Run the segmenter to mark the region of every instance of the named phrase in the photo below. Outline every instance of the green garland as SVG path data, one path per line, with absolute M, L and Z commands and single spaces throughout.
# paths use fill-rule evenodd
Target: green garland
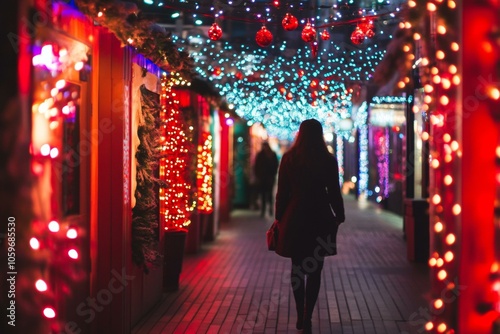
M 160 122 L 159 113 L 161 109 L 158 94 L 150 91 L 143 85 L 140 87 L 142 108 L 141 109 L 144 123 L 138 126 L 138 135 L 140 142 L 136 153 L 137 165 L 136 175 L 137 185 L 135 193 L 136 200 L 136 204 L 132 211 L 132 253 L 133 261 L 138 265 L 142 266 L 147 274 L 149 266 L 158 266 L 161 260 L 161 254 L 159 251 L 159 229 L 158 188 L 165 186 L 158 177 L 159 146 L 160 132 L 159 128 Z
M 172 40 L 171 35 L 153 21 L 142 17 L 135 3 L 116 0 L 77 0 L 76 3 L 80 11 L 89 16 L 94 20 L 114 33 L 123 45 L 129 45 L 134 46 L 137 51 L 154 62 L 160 67 L 168 71 L 174 71 L 178 72 L 186 79 L 194 78 L 194 64 L 193 60 L 186 51 L 180 51 Z

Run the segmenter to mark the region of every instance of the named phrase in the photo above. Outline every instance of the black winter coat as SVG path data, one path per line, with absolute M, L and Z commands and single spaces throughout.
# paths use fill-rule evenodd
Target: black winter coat
M 332 155 L 322 161 L 304 163 L 296 161 L 292 153 L 288 152 L 283 155 L 279 169 L 275 216 L 278 221 L 279 231 L 278 243 L 276 253 L 285 257 L 313 257 L 333 255 L 337 254 L 336 237 L 339 223 L 344 222 L 345 217 L 343 200 L 340 189 L 338 164 L 336 158 Z M 331 212 L 330 204 L 334 211 L 336 216 Z

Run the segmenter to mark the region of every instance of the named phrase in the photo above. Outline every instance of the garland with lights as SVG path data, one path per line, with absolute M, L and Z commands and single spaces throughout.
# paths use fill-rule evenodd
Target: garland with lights
M 197 166 L 197 193 L 198 197 L 197 201 L 198 205 L 198 210 L 203 213 L 211 213 L 213 210 L 213 203 L 212 199 L 213 185 L 212 186 L 213 179 L 212 173 L 213 175 L 212 140 L 212 135 L 208 132 L 202 132 L 201 141 L 202 144 L 198 145 Z
M 115 0 L 77 0 L 76 3 L 80 11 L 91 17 L 94 20 L 114 33 L 123 45 L 131 45 L 140 53 L 154 62 L 160 67 L 166 70 L 174 70 L 181 73 L 184 77 L 189 78 L 193 76 L 193 62 L 188 53 L 179 49 L 173 42 L 171 35 L 153 21 L 143 17 L 138 9 L 136 4 L 130 2 Z
M 156 175 L 158 166 L 160 134 L 159 125 L 159 113 L 161 108 L 158 99 L 158 95 L 150 91 L 143 85 L 139 88 L 141 93 L 142 115 L 143 123 L 138 126 L 138 135 L 140 142 L 136 153 L 137 165 L 137 185 L 135 196 L 137 200 L 136 204 L 132 210 L 132 258 L 136 264 L 142 266 L 144 271 L 148 273 L 148 267 L 159 265 L 161 258 L 158 247 L 159 237 L 159 225 L 158 202 L 157 195 L 159 186 L 161 187 L 165 186 Z
M 161 95 L 160 99 L 161 107 L 161 128 L 162 134 L 160 168 L 160 177 L 169 187 L 160 189 L 160 203 L 161 219 L 163 219 L 165 226 L 165 231 L 183 230 L 191 223 L 190 218 L 191 213 L 194 209 L 195 205 L 191 203 L 192 197 L 189 173 L 190 157 L 192 154 L 192 148 L 186 134 L 185 123 L 180 112 L 180 106 L 175 93 L 172 88 L 177 80 L 175 77 L 168 77 L 166 73 L 163 73 L 161 79 Z

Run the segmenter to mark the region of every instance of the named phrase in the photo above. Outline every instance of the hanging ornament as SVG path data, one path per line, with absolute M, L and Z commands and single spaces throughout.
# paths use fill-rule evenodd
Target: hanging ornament
M 214 67 L 213 74 L 215 76 L 220 76 L 222 72 L 221 68 L 219 67 Z
M 286 13 L 286 14 L 282 21 L 282 25 L 285 30 L 290 31 L 295 30 L 298 26 L 298 22 L 297 18 L 289 13 Z
M 326 41 L 327 40 L 331 37 L 330 36 L 329 32 L 326 29 L 322 31 L 320 35 L 321 39 Z
M 365 35 L 358 26 L 356 28 L 351 35 L 351 39 L 352 43 L 358 45 L 362 43 L 365 39 Z
M 256 33 L 256 35 L 255 39 L 258 45 L 262 47 L 266 47 L 270 45 L 273 39 L 273 36 L 271 32 L 264 26 Z
M 301 35 L 302 39 L 306 42 L 313 42 L 316 36 L 316 30 L 311 25 L 309 21 L 304 28 Z
M 374 30 L 374 25 L 373 20 L 369 19 L 363 18 L 358 24 L 359 29 L 365 34 L 366 34 L 368 30 Z
M 210 39 L 215 41 L 219 40 L 222 36 L 222 30 L 218 24 L 217 23 L 213 23 L 211 27 L 210 27 L 208 31 L 208 35 Z
M 368 38 L 373 38 L 375 36 L 375 32 L 371 29 L 369 29 L 365 32 L 365 36 Z

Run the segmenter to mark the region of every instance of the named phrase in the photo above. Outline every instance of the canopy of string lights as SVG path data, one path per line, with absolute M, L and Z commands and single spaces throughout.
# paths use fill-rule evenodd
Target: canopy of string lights
M 383 58 L 388 44 L 404 10 L 402 2 L 388 1 L 351 1 L 344 3 L 333 1 L 259 1 L 255 0 L 217 1 L 182 1 L 177 3 L 146 0 L 139 5 L 144 15 L 155 18 L 173 34 L 174 42 L 190 54 L 194 60 L 196 73 L 214 85 L 231 108 L 250 124 L 259 122 L 273 135 L 282 138 L 290 138 L 302 120 L 314 117 L 338 132 L 342 131 L 339 125 L 343 119 L 350 119 L 352 103 L 361 86 L 370 84 L 376 67 Z

